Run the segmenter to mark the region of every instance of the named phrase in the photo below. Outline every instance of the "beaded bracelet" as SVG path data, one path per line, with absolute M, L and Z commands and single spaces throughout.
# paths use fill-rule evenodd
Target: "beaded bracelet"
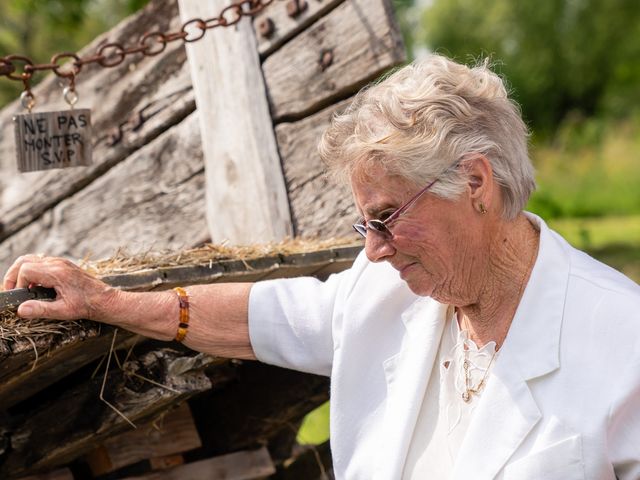
M 189 298 L 186 290 L 180 287 L 177 287 L 173 289 L 178 294 L 179 306 L 180 310 L 179 317 L 179 324 L 176 335 L 175 340 L 179 342 L 182 342 L 186 336 L 189 325 Z

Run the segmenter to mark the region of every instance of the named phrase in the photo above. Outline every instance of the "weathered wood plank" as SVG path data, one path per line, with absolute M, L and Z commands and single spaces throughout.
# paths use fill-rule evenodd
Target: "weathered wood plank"
M 288 189 L 295 232 L 297 236 L 322 238 L 355 235 L 351 225 L 358 218 L 350 190 L 346 185 L 337 184 L 325 176 L 325 168 L 317 151 L 317 145 L 333 114 L 346 108 L 350 99 L 327 108 L 311 116 L 297 122 L 279 124 L 276 128 L 276 134 L 282 158 L 284 171 Z
M 362 248 L 359 243 L 352 246 L 338 247 L 314 252 L 264 257 L 244 260 L 227 260 L 216 262 L 206 265 L 162 268 L 130 273 L 104 276 L 103 279 L 112 285 L 123 289 L 132 290 L 168 289 L 177 286 L 221 282 L 256 281 L 260 279 L 292 277 L 315 274 L 330 269 L 331 273 L 349 268 Z
M 305 5 L 300 12 L 293 15 L 289 15 L 289 4 L 275 2 L 257 15 L 254 21 L 258 42 L 258 49 L 261 57 L 266 58 L 288 40 L 306 28 L 319 18 L 323 16 L 345 0 L 301 0 L 298 5 Z M 267 28 L 266 22 L 270 22 L 274 29 L 267 35 L 260 33 Z
M 200 480 L 204 479 L 211 480 L 250 480 L 264 478 L 276 472 L 267 448 L 263 447 L 257 450 L 238 452 L 220 456 L 187 464 L 167 470 L 134 477 L 128 477 L 123 480 Z
M 47 212 L 50 208 L 90 183 L 143 145 L 150 141 L 194 111 L 195 105 L 184 47 L 180 42 L 172 42 L 162 54 L 153 57 L 129 56 L 119 67 L 104 69 L 94 64 L 85 66 L 77 79 L 77 90 L 80 96 L 78 108 L 93 108 L 92 121 L 94 128 L 93 165 L 88 167 L 24 174 L 17 174 L 12 118 L 17 113 L 22 113 L 17 101 L 0 111 L 0 239 L 5 239 Z M 93 55 L 100 44 L 118 41 L 127 44 L 137 40 L 142 32 L 156 30 L 164 31 L 179 28 L 176 0 L 154 0 L 140 13 L 125 20 L 111 31 L 99 37 L 80 53 Z M 33 89 L 38 103 L 34 111 L 67 109 L 57 77 L 52 75 Z
M 56 471 L 45 473 L 37 475 L 25 477 L 20 478 L 20 480 L 74 480 L 74 477 L 72 473 L 68 468 L 64 468 Z
M 33 347 L 13 354 L 3 359 L 0 363 L 0 405 L 2 409 L 7 409 L 50 385 L 59 379 L 73 372 L 108 352 L 112 334 L 112 328 L 108 326 L 101 327 L 90 322 L 83 322 L 81 326 L 47 341 L 44 339 L 33 346 L 38 349 L 39 355 L 35 354 Z M 132 335 L 127 332 L 122 332 L 116 347 L 120 348 L 126 346 L 132 339 Z
M 208 229 L 202 213 L 204 209 L 204 175 L 196 112 L 184 121 L 139 150 L 78 193 L 61 202 L 43 216 L 0 244 L 0 271 L 5 271 L 17 256 L 32 251 L 73 258 L 82 258 L 88 255 L 101 257 L 110 256 L 118 247 L 126 246 L 132 250 L 153 248 L 178 250 L 204 243 L 208 238 Z
M 94 476 L 102 475 L 142 460 L 163 457 L 201 447 L 201 442 L 188 405 L 186 402 L 174 409 L 165 413 L 161 418 L 138 428 L 107 439 L 104 444 L 88 454 L 86 458 Z
M 214 242 L 229 241 L 234 244 L 247 244 L 259 242 L 278 241 L 291 236 L 292 232 L 288 201 L 278 154 L 253 30 L 249 18 L 244 18 L 232 28 L 218 28 L 208 32 L 202 39 L 186 46 L 198 108 L 205 163 L 207 216 L 211 237 Z M 192 18 L 208 18 L 213 10 L 217 12 L 229 4 L 229 0 L 179 0 L 181 18 L 185 20 Z
M 394 17 L 390 0 L 350 0 L 340 5 L 266 59 L 262 65 L 271 103 L 272 116 L 276 122 L 287 121 L 301 118 L 353 93 L 359 88 L 391 67 L 405 60 L 405 52 L 400 33 Z
M 63 465 L 94 448 L 107 438 L 132 427 L 126 421 L 99 398 L 102 379 L 93 379 L 67 392 L 30 416 L 12 432 L 12 450 L 0 468 L 0 477 L 5 478 L 48 470 L 59 465 Z M 104 397 L 132 422 L 142 423 L 195 394 L 211 388 L 211 380 L 202 372 L 205 368 L 221 361 L 207 355 L 190 352 L 185 353 L 167 349 L 149 351 L 138 359 L 126 362 L 122 370 L 112 369 L 109 374 Z M 131 376 L 126 372 L 134 372 L 165 386 L 158 386 Z

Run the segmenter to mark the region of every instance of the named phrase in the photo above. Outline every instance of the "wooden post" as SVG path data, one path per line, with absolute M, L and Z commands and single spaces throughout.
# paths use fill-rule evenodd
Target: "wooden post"
M 212 240 L 218 242 L 227 240 L 236 244 L 276 241 L 292 235 L 292 227 L 288 199 L 267 100 L 254 30 L 249 19 L 245 18 L 233 27 L 221 27 L 210 30 L 199 41 L 187 44 L 187 54 L 194 87 L 202 137 L 206 178 L 207 218 Z M 195 18 L 207 19 L 218 15 L 230 0 L 179 0 L 180 15 L 183 21 Z M 199 35 L 199 28 L 188 29 L 190 37 Z

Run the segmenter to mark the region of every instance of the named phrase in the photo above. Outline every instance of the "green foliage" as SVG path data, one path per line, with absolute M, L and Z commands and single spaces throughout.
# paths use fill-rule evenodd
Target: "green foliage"
M 123 18 L 145 5 L 149 0 L 12 0 L 0 3 L 0 56 L 19 54 L 30 58 L 37 63 L 47 63 L 54 54 L 67 51 L 76 52 L 91 41 L 99 34 L 109 29 Z M 0 107 L 18 97 L 22 89 L 22 84 L 0 77 Z M 34 83 L 42 79 L 42 74 L 34 75 Z
M 546 218 L 571 217 L 601 217 L 609 215 L 640 215 L 640 137 L 636 134 L 640 129 L 640 119 L 606 122 L 598 117 L 588 119 L 570 118 L 563 123 L 556 134 L 554 142 L 536 143 L 531 150 L 532 159 L 537 171 L 538 189 L 531 198 L 527 208 Z
M 297 439 L 298 443 L 303 444 L 312 444 L 317 445 L 326 442 L 329 438 L 329 402 L 327 402 L 322 405 L 311 412 L 305 417 L 301 426 L 298 432 Z
M 577 111 L 589 116 L 597 112 L 624 116 L 630 108 L 629 99 L 640 100 L 640 19 L 640 3 L 636 0 L 434 0 L 432 6 L 423 12 L 423 36 L 420 40 L 435 49 L 466 63 L 487 55 L 499 59 L 498 70 L 506 76 L 513 88 L 515 98 L 521 103 L 526 118 L 538 132 L 551 132 L 569 112 Z

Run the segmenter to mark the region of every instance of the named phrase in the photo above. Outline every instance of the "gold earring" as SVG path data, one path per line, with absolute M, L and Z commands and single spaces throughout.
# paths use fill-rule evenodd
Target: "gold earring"
M 479 205 L 479 212 L 484 215 L 485 214 L 487 213 L 487 210 L 482 202 L 480 202 Z

